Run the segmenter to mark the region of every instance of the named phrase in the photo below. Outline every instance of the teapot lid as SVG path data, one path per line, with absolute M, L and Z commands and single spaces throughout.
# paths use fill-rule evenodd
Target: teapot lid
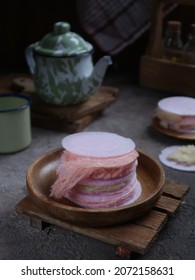
M 66 22 L 56 22 L 53 27 L 53 31 L 44 36 L 43 39 L 35 44 L 34 51 L 39 54 L 47 56 L 53 56 L 57 57 L 64 56 L 75 56 L 87 53 L 93 51 L 93 46 L 87 42 L 81 37 L 77 34 L 73 32 L 70 32 L 70 24 Z

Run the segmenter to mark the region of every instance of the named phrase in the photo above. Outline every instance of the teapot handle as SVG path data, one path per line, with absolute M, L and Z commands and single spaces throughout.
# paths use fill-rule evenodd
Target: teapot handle
M 36 44 L 37 43 L 33 44 L 32 44 L 28 46 L 25 50 L 25 57 L 30 71 L 33 76 L 35 72 L 35 68 L 36 64 L 33 54 L 33 51 Z

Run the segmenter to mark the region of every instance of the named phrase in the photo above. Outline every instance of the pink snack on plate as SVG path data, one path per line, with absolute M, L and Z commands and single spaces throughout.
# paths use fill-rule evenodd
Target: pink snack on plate
M 67 136 L 62 140 L 62 144 L 65 149 L 61 157 L 57 170 L 57 178 L 51 188 L 50 196 L 56 199 L 67 198 L 79 205 L 83 207 L 94 208 L 98 208 L 124 205 L 127 201 L 129 203 L 134 201 L 141 195 L 141 187 L 137 179 L 136 172 L 138 153 L 135 149 L 135 144 L 131 139 L 123 137 L 113 133 L 101 132 L 81 132 Z
M 194 133 L 195 131 L 195 100 L 193 97 L 177 96 L 173 96 L 175 97 L 171 97 L 165 98 L 163 99 L 158 102 L 158 106 L 156 110 L 156 116 L 159 118 L 161 126 L 165 128 L 169 128 L 176 131 L 185 133 Z

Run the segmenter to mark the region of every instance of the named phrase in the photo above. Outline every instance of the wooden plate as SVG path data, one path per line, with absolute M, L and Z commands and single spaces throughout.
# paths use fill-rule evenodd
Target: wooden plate
M 139 151 L 139 157 L 138 162 L 137 175 L 142 187 L 142 194 L 138 200 L 131 205 L 114 208 L 96 209 L 82 208 L 72 204 L 69 200 L 56 201 L 49 197 L 50 188 L 56 178 L 56 169 L 63 150 L 64 149 L 61 148 L 53 150 L 41 156 L 32 163 L 28 169 L 27 174 L 27 186 L 30 196 L 35 204 L 40 208 L 48 213 L 55 218 L 59 219 L 66 222 L 76 224 L 82 226 L 103 226 L 114 225 L 124 223 L 143 215 L 152 208 L 161 195 L 165 177 L 164 170 L 159 162 L 143 152 Z
M 193 140 L 195 140 L 195 133 L 183 133 L 175 131 L 170 129 L 166 129 L 161 126 L 157 117 L 153 117 L 152 120 L 152 126 L 161 133 L 162 133 L 169 136 L 180 139 Z

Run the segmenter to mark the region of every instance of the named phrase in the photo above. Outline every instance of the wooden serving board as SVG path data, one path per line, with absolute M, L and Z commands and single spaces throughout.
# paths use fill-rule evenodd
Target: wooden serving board
M 21 92 L 31 97 L 32 98 L 31 113 L 31 117 L 32 125 L 44 128 L 68 132 L 76 132 L 80 131 L 100 116 L 104 110 L 114 102 L 115 102 L 118 96 L 119 92 L 117 88 L 108 86 L 101 86 L 99 90 L 95 94 L 91 96 L 84 102 L 77 105 L 66 106 L 62 106 L 50 105 L 44 103 L 38 98 L 34 84 L 32 78 L 28 75 L 14 74 L 14 73 L 4 77 L 0 79 L 0 93 L 11 92 Z
M 41 229 L 47 225 L 55 225 L 65 229 L 73 231 L 116 246 L 116 253 L 122 257 L 126 258 L 130 258 L 132 252 L 144 255 L 148 250 L 158 236 L 159 233 L 169 217 L 177 210 L 188 191 L 190 186 L 173 181 L 166 180 L 166 181 L 163 187 L 163 192 L 159 200 L 147 215 L 125 224 L 115 226 L 103 227 L 83 227 L 68 223 L 52 217 L 42 210 L 40 209 L 34 204 L 29 196 L 27 196 L 16 205 L 16 211 L 20 214 L 24 214 L 30 217 L 31 226 Z

